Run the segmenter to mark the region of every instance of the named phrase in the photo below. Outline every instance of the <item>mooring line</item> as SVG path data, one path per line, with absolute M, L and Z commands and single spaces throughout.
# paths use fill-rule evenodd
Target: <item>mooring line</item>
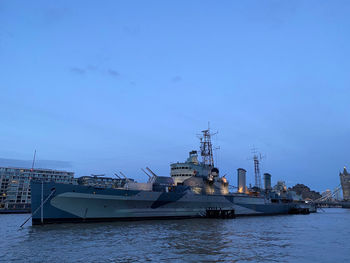
M 32 214 L 29 218 L 28 217 L 20 227 L 22 227 L 37 213 L 49 199 L 55 192 L 56 191 L 54 188 L 50 194 L 41 204 Z

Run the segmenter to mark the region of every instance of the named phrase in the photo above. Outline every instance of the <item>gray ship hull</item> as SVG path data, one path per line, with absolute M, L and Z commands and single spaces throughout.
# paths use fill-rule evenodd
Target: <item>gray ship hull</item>
M 159 219 L 170 218 L 186 218 L 205 217 L 208 209 L 234 211 L 235 216 L 262 215 L 287 214 L 292 210 L 298 208 L 298 204 L 292 203 L 272 203 L 268 200 L 262 197 L 255 197 L 231 194 L 227 195 L 208 195 L 196 194 L 188 189 L 180 189 L 180 191 L 166 192 L 114 189 L 104 189 L 88 186 L 75 185 L 52 183 L 44 183 L 32 181 L 31 185 L 32 193 L 32 221 L 33 225 L 40 224 L 66 222 L 91 222 L 121 220 Z

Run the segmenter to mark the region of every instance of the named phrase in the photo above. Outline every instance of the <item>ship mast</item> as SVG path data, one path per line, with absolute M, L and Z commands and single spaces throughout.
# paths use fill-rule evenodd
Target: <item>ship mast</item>
M 253 157 L 254 165 L 255 183 L 255 187 L 259 188 L 260 190 L 262 187 L 261 182 L 260 165 L 260 161 L 265 157 L 263 157 L 260 152 L 259 154 L 256 148 L 254 148 L 252 149 Z
M 217 133 L 214 134 L 210 133 L 210 129 L 208 124 L 208 129 L 204 130 L 203 130 L 201 135 L 199 135 L 200 143 L 200 147 L 202 159 L 203 164 L 213 167 L 214 167 L 213 149 L 212 147 L 211 136 L 216 134 Z

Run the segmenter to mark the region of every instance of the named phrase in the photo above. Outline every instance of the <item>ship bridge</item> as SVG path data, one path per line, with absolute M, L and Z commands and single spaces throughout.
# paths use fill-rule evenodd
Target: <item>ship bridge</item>
M 170 173 L 172 178 L 174 179 L 175 185 L 184 183 L 183 182 L 183 181 L 192 177 L 195 176 L 207 177 L 209 173 L 210 169 L 210 167 L 199 162 L 198 160 L 198 156 L 197 151 L 191 151 L 188 158 L 187 158 L 186 162 L 179 163 L 174 163 L 170 165 L 171 169 Z

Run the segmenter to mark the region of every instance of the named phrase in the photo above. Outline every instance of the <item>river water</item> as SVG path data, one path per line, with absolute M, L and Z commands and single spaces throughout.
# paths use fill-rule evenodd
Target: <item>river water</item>
M 18 228 L 29 215 L 25 214 L 17 215 L 0 215 L 0 262 L 142 262 L 146 261 L 163 262 L 350 262 L 350 209 L 340 209 L 334 208 L 307 215 L 292 215 L 236 218 L 237 219 L 198 219 L 176 220 L 159 220 L 126 222 L 48 225 L 34 227 L 29 223 L 22 228 Z

